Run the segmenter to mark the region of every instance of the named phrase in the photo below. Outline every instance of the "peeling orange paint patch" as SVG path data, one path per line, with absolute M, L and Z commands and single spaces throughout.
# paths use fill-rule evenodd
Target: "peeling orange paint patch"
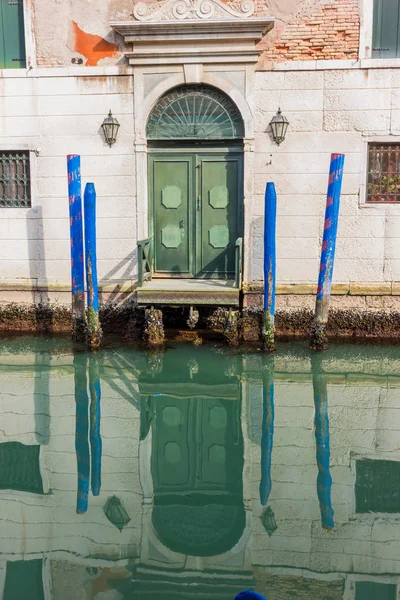
M 72 21 L 72 26 L 74 38 L 74 50 L 87 58 L 86 66 L 96 66 L 101 59 L 117 56 L 119 50 L 118 45 L 107 41 L 103 38 L 99 36 L 87 33 L 80 29 L 76 22 Z

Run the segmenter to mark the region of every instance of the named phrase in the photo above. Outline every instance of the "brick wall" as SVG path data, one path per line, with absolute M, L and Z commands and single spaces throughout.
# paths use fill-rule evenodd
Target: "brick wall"
M 266 46 L 262 58 L 262 63 L 291 60 L 295 61 L 337 59 L 357 59 L 358 55 L 360 18 L 359 13 L 359 0 L 333 0 L 308 16 L 303 16 L 292 23 L 282 24 L 277 23 L 274 34 L 268 36 L 261 44 Z

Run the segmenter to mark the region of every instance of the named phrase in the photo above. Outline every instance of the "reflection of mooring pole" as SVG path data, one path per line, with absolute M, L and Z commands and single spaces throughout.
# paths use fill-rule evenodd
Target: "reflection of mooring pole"
M 72 302 L 72 337 L 77 341 L 84 341 L 85 337 L 85 310 L 84 287 L 83 240 L 82 206 L 81 191 L 81 182 L 80 159 L 80 155 L 67 155 L 68 184 L 70 227 L 71 276 Z
M 330 474 L 330 445 L 327 386 L 326 374 L 322 370 L 320 361 L 315 356 L 312 360 L 313 390 L 314 394 L 315 416 L 314 425 L 315 423 L 316 455 L 318 468 L 317 485 L 317 491 L 320 508 L 322 528 L 329 530 L 333 529 L 334 525 L 333 517 L 334 513 L 331 503 L 331 498 L 332 478 Z
M 260 501 L 263 506 L 267 505 L 272 487 L 271 470 L 273 442 L 274 422 L 274 362 L 272 358 L 263 366 L 263 415 L 262 426 L 261 449 L 261 470 L 260 493 Z
M 340 154 L 331 154 L 331 160 L 325 216 L 318 285 L 314 318 L 311 329 L 310 348 L 314 350 L 321 350 L 326 349 L 327 345 L 326 327 L 328 319 L 329 306 L 332 282 L 339 213 L 340 199 L 344 162 L 344 155 Z
M 88 434 L 89 430 L 88 411 L 87 377 L 86 372 L 86 355 L 77 353 L 74 357 L 74 374 L 75 390 L 76 412 L 76 423 L 75 444 L 77 460 L 78 481 L 77 500 L 77 505 L 76 510 L 78 514 L 86 513 L 88 506 L 89 480 L 90 472 L 90 464 Z
M 89 388 L 91 401 L 90 408 L 90 437 L 91 459 L 91 487 L 93 496 L 99 496 L 101 488 L 101 470 L 102 448 L 102 443 L 100 431 L 101 411 L 101 391 L 99 371 L 99 364 L 97 356 L 89 356 Z

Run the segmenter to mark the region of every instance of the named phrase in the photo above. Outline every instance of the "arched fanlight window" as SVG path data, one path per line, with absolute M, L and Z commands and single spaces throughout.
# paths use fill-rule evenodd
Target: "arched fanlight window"
M 231 99 L 217 89 L 202 85 L 178 87 L 168 92 L 159 100 L 149 117 L 147 125 L 147 138 L 151 140 L 194 139 L 208 139 L 212 140 L 229 139 L 240 139 L 244 137 L 244 130 L 243 121 L 238 109 Z

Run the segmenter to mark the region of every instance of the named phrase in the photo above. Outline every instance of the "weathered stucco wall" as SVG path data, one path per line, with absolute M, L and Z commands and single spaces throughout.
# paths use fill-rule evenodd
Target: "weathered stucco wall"
M 261 69 L 268 69 L 272 63 L 291 60 L 353 59 L 358 57 L 360 11 L 359 0 L 308 0 L 279 2 L 275 0 L 256 0 L 256 15 L 266 15 L 276 17 L 275 29 L 263 39 L 260 46 L 264 51 L 259 65 Z M 37 65 L 43 67 L 68 66 L 72 63 L 87 66 L 126 63 L 122 54 L 124 46 L 122 38 L 111 29 L 110 22 L 132 20 L 133 1 L 129 0 L 110 0 L 96 3 L 77 0 L 56 3 L 56 8 L 49 19 L 49 4 L 44 0 L 37 0 L 33 6 L 36 37 Z

